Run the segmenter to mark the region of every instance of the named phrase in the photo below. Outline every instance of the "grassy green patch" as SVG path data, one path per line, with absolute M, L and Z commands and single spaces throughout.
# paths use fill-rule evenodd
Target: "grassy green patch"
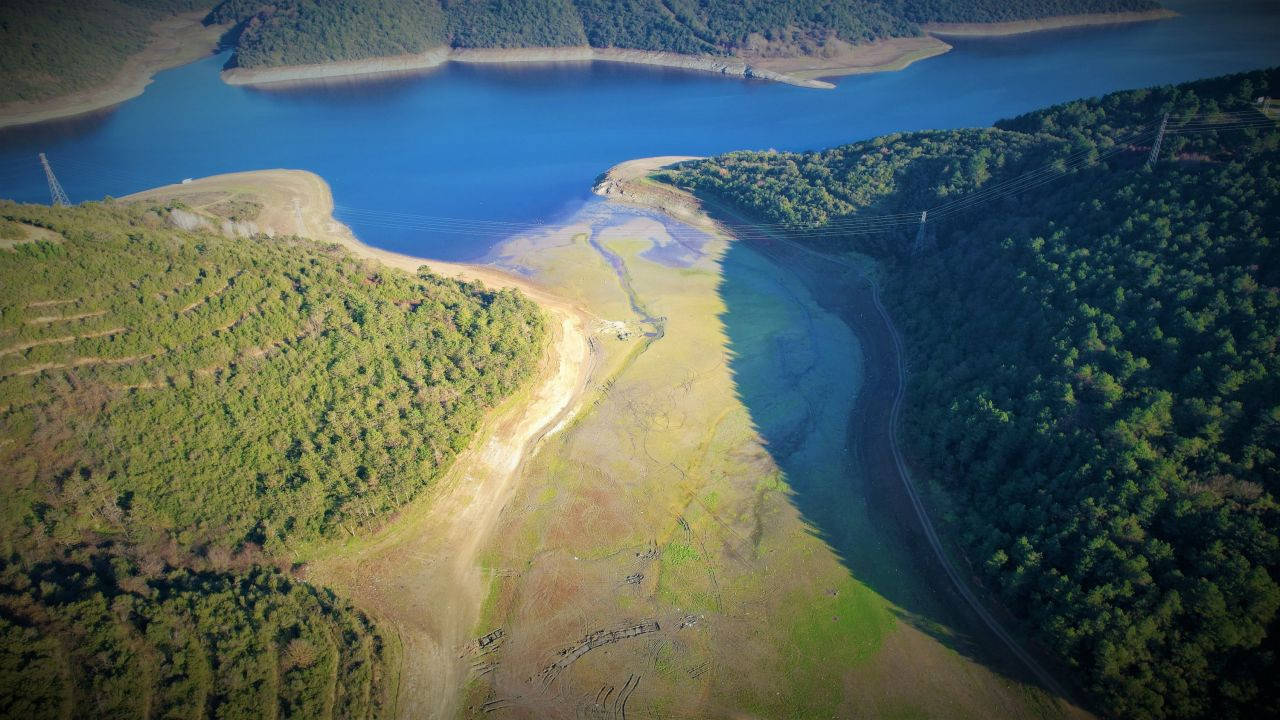
M 698 552 L 692 545 L 680 542 L 672 541 L 664 549 L 662 557 L 664 564 L 670 567 L 678 567 L 687 563 L 699 560 L 700 556 Z

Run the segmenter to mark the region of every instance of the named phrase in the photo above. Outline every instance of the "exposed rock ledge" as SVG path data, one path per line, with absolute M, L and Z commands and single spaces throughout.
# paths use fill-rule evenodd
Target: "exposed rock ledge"
M 319 64 L 262 68 L 233 68 L 222 72 L 223 81 L 233 85 L 264 85 L 278 83 L 301 83 L 332 78 L 372 74 L 409 72 L 437 67 L 447 62 L 488 63 L 542 63 L 604 61 L 681 68 L 749 78 L 765 79 L 810 88 L 833 88 L 832 83 L 803 78 L 754 66 L 738 59 L 707 56 L 689 56 L 663 52 L 582 47 L 507 49 L 453 49 L 442 47 L 417 54 Z

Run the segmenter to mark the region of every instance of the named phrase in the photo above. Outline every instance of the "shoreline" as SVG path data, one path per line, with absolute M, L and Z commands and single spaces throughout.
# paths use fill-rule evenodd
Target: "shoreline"
M 852 45 L 836 41 L 834 52 L 825 57 L 765 58 L 756 61 L 759 66 L 797 78 L 813 80 L 902 70 L 917 62 L 949 52 L 953 46 L 927 33 L 917 37 L 887 38 L 864 44 Z
M 495 532 L 504 509 L 526 481 L 525 466 L 546 440 L 579 411 L 597 367 L 591 316 L 585 307 L 527 279 L 490 267 L 440 261 L 384 250 L 362 243 L 346 225 L 332 216 L 333 200 L 328 183 L 314 173 L 297 170 L 262 170 L 211 176 L 143 191 L 118 199 L 122 202 L 189 198 L 196 209 L 241 195 L 253 195 L 264 207 L 254 222 L 269 234 L 293 234 L 342 246 L 355 257 L 414 274 L 424 265 L 439 276 L 484 283 L 486 289 L 515 288 L 528 295 L 546 315 L 549 336 L 536 376 L 484 416 L 483 425 L 436 484 L 388 517 L 385 525 L 357 541 L 337 538 L 297 558 L 308 564 L 308 581 L 336 590 L 376 619 L 401 643 L 400 665 L 391 689 L 396 717 L 453 717 L 456 713 L 461 690 L 468 676 L 470 658 L 458 652 L 471 639 L 489 589 L 489 578 L 481 560 L 486 541 Z M 400 578 L 398 585 L 379 581 L 388 575 Z
M 543 64 L 609 62 L 674 68 L 823 89 L 835 88 L 826 78 L 902 70 L 919 61 L 945 54 L 952 49 L 946 38 L 1000 37 L 1072 28 L 1150 22 L 1179 16 L 1174 10 L 1163 8 L 1150 11 L 1071 15 L 998 23 L 933 23 L 921 25 L 923 36 L 885 39 L 840 50 L 830 57 L 761 58 L 694 56 L 665 52 L 589 47 L 554 47 L 499 49 L 437 47 L 421 53 L 328 63 L 260 68 L 233 68 L 221 71 L 221 79 L 229 85 L 260 87 L 306 85 L 344 78 L 361 78 L 422 72 L 453 62 L 483 64 Z M 78 116 L 109 109 L 141 95 L 159 72 L 193 62 L 215 53 L 226 26 L 203 26 L 204 12 L 189 12 L 158 21 L 151 27 L 156 36 L 146 48 L 128 59 L 116 78 L 106 85 L 50 99 L 0 104 L 0 129 Z
M 341 78 L 409 73 L 434 69 L 450 62 L 481 64 L 545 64 L 607 62 L 676 68 L 753 79 L 769 80 L 808 88 L 831 89 L 834 84 L 777 71 L 733 57 L 691 56 L 672 53 L 608 48 L 572 47 L 548 47 L 509 49 L 457 48 L 438 47 L 421 53 L 326 63 L 265 68 L 231 68 L 222 72 L 222 80 L 231 85 L 265 86 L 307 84 Z
M 1165 8 L 1146 11 L 1066 15 L 1035 19 L 994 23 L 930 23 L 920 26 L 929 35 L 945 37 L 1001 37 L 1072 28 L 1139 23 L 1168 19 L 1179 16 L 1178 12 Z
M 174 198 L 222 193 L 256 195 L 263 199 L 266 206 L 254 224 L 268 235 L 290 234 L 340 245 L 357 256 L 414 274 L 420 266 L 428 266 L 434 273 L 451 278 L 483 282 L 487 288 L 515 288 L 541 301 L 557 300 L 543 288 L 523 277 L 485 265 L 444 261 L 385 250 L 364 243 L 343 223 L 333 217 L 334 202 L 330 187 L 322 177 L 306 170 L 268 169 L 213 175 L 145 190 L 118 198 L 120 202 Z M 297 205 L 288 207 L 270 201 L 270 195 L 288 196 Z
M 115 78 L 105 85 L 57 97 L 35 101 L 17 101 L 0 105 L 0 128 L 12 127 L 77 116 L 108 109 L 139 96 L 154 79 L 156 73 L 193 62 L 216 53 L 220 39 L 229 26 L 204 26 L 202 21 L 207 12 L 200 11 L 176 14 L 158 21 L 151 26 L 154 37 L 144 49 L 128 58 Z
M 225 83 L 238 86 L 269 87 L 303 86 L 339 79 L 414 73 L 431 70 L 452 62 L 480 64 L 543 64 L 609 62 L 691 70 L 749 79 L 759 79 L 815 89 L 830 89 L 836 86 L 822 78 L 899 71 L 919 61 L 945 54 L 952 49 L 946 37 L 997 37 L 1079 27 L 1100 26 L 1153 21 L 1179 16 L 1175 11 L 1163 8 L 1149 11 L 1117 13 L 1068 15 L 1001 23 L 923 24 L 921 36 L 883 39 L 870 43 L 840 47 L 828 57 L 815 56 L 793 57 L 694 56 L 668 52 L 588 47 L 484 48 L 452 48 L 442 46 L 419 53 L 312 64 L 254 68 L 230 68 L 220 74 Z

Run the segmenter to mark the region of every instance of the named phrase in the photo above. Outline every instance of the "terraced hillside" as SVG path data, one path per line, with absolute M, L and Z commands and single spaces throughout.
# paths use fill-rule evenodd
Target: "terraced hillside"
M 67 707 L 79 716 L 128 717 L 175 713 L 179 716 L 255 717 L 274 703 L 281 716 L 376 715 L 388 709 L 387 644 L 369 620 L 325 590 L 307 585 L 286 573 L 298 548 L 375 527 L 429 486 L 469 442 L 486 410 L 521 386 L 537 363 L 545 335 L 541 311 L 516 291 L 492 291 L 421 271 L 417 276 L 351 257 L 346 250 L 292 237 L 247 237 L 260 205 L 245 199 L 213 206 L 204 216 L 174 206 L 112 203 L 65 209 L 0 203 L 0 463 L 5 467 L 0 492 L 0 715 L 50 716 Z M 229 237 L 212 230 L 219 213 Z

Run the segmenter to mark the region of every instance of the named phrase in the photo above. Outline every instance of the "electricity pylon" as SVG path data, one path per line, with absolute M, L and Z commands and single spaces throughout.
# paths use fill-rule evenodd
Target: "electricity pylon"
M 1147 161 L 1147 167 L 1149 168 L 1153 166 L 1159 154 L 1166 131 L 1169 114 L 1165 112 L 1157 136 Z
M 39 159 L 45 172 L 48 183 L 53 206 L 65 206 L 71 204 L 69 199 L 54 173 L 44 153 L 39 153 Z

